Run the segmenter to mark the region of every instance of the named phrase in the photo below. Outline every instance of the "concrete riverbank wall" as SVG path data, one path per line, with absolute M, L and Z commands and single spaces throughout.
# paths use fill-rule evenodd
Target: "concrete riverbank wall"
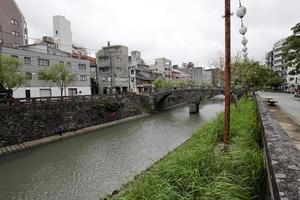
M 258 95 L 256 95 L 256 98 L 258 109 L 263 135 L 263 141 L 267 174 L 267 193 L 266 200 L 296 200 L 300 199 L 300 159 L 299 152 L 292 140 L 285 132 L 281 127 L 278 122 L 276 118 L 270 111 L 271 107 Z

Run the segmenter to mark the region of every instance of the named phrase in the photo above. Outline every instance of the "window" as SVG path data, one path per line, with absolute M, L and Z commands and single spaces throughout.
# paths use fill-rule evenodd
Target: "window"
M 31 64 L 31 58 L 29 57 L 24 57 L 24 64 L 29 65 Z
M 49 60 L 43 59 L 38 59 L 38 65 L 41 66 L 49 66 Z
M 11 55 L 11 57 L 18 59 L 18 56 L 14 55 Z
M 13 46 L 16 47 L 20 46 L 20 44 L 18 43 L 13 43 Z
M 87 81 L 87 76 L 85 75 L 80 75 L 79 77 L 79 81 Z
M 68 91 L 69 96 L 77 96 L 77 88 L 69 88 Z
M 16 31 L 12 31 L 12 35 L 18 37 L 19 37 L 19 32 Z
M 51 89 L 40 89 L 40 97 L 51 97 L 52 96 L 51 93 Z
M 84 64 L 79 64 L 79 70 L 86 70 L 86 65 Z
M 0 38 L 0 44 L 4 43 L 3 42 L 2 38 L 1 40 Z
M 56 35 L 58 35 L 58 31 L 56 30 L 55 34 L 56 32 Z
M 131 82 L 134 83 L 134 78 L 131 78 Z
M 290 81 L 294 81 L 294 78 L 290 78 Z
M 28 80 L 32 80 L 32 73 L 30 72 L 26 72 L 25 75 Z
M 13 19 L 11 19 L 11 24 L 18 26 L 18 24 L 19 24 L 17 20 Z
M 134 70 L 131 70 L 131 74 L 134 75 Z
M 71 62 L 67 62 L 67 67 L 70 68 L 71 68 Z

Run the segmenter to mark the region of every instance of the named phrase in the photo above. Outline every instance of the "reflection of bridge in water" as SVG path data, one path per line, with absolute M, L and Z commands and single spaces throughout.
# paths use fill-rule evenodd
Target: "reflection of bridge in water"
M 184 99 L 189 105 L 189 110 L 190 114 L 198 113 L 199 111 L 199 106 L 200 102 L 206 99 L 210 98 L 219 94 L 223 94 L 224 90 L 220 88 L 208 89 L 201 88 L 197 88 L 193 89 L 176 89 L 160 91 L 152 93 L 148 96 L 150 97 L 149 102 L 152 107 L 152 111 L 153 110 L 157 111 L 162 109 L 168 97 L 180 97 Z

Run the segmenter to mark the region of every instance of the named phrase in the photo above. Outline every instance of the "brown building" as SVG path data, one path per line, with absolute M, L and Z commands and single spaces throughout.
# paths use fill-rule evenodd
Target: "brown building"
M 0 0 L 0 46 L 13 47 L 27 44 L 28 43 L 27 38 L 27 27 L 24 16 L 23 15 L 18 6 L 14 0 Z

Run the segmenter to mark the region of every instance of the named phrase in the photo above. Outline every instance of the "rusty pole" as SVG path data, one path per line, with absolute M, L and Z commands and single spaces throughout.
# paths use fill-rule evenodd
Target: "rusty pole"
M 229 146 L 230 125 L 230 108 L 231 90 L 230 86 L 231 78 L 231 15 L 230 0 L 225 0 L 225 68 L 224 79 L 225 85 L 224 83 L 225 91 L 225 113 L 224 134 L 224 150 L 227 151 Z

